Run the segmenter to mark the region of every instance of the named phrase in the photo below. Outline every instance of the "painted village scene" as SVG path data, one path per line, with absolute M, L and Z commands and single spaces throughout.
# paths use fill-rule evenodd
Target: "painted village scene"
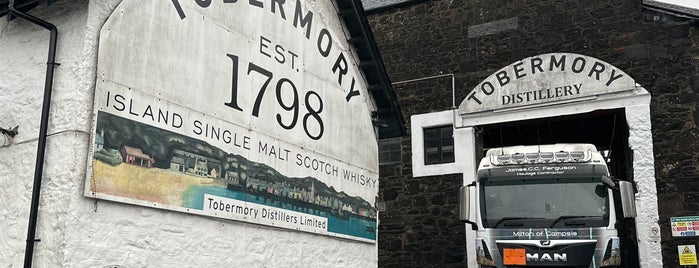
M 99 111 L 96 128 L 92 179 L 91 188 L 92 192 L 178 207 L 202 209 L 203 194 L 223 195 L 244 201 L 267 205 L 329 218 L 328 231 L 336 233 L 375 240 L 376 210 L 370 203 L 359 197 L 350 196 L 312 177 L 286 177 L 268 165 L 250 161 L 244 157 L 226 152 L 203 141 Z

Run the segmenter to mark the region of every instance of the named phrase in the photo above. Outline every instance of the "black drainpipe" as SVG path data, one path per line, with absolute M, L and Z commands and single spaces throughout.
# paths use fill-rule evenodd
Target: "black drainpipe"
M 14 4 L 14 0 L 9 0 L 9 16 L 16 16 L 46 29 L 50 31 L 50 39 L 45 81 L 43 102 L 39 134 L 32 195 L 30 215 L 29 219 L 25 253 L 24 268 L 31 268 L 34 249 L 34 243 L 40 241 L 35 238 L 38 212 L 40 197 L 40 191 L 42 179 L 47 136 L 48 120 L 54 73 L 54 69 L 57 64 L 55 60 L 57 37 L 57 28 L 52 24 L 15 9 Z

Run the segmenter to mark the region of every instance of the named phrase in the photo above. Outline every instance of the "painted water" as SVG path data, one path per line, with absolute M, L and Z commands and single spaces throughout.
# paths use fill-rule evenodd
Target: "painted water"
M 219 186 L 191 186 L 185 192 L 183 198 L 183 206 L 188 208 L 202 210 L 204 203 L 204 194 L 214 195 L 267 206 L 324 217 L 328 219 L 328 231 L 332 233 L 340 234 L 363 238 L 372 240 L 376 240 L 376 221 L 357 217 L 350 215 L 347 219 L 338 217 L 320 210 L 316 210 L 263 197 L 248 193 L 235 191 Z

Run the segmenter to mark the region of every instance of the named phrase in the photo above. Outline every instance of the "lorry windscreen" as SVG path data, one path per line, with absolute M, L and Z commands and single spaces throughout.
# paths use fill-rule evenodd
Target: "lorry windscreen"
M 520 178 L 514 179 L 491 179 L 485 178 L 480 185 L 480 207 L 484 228 L 543 228 L 566 227 L 599 227 L 608 225 L 609 215 L 609 207 L 608 188 L 597 178 L 574 178 L 524 179 Z

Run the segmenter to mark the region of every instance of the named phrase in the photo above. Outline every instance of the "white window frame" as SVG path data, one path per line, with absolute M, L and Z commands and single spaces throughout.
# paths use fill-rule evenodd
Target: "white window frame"
M 453 135 L 454 139 L 454 162 L 450 163 L 435 164 L 425 165 L 424 142 L 424 129 L 428 128 L 439 127 L 450 125 L 453 127 L 453 111 L 444 111 L 432 113 L 415 115 L 411 116 L 411 129 L 412 167 L 413 177 L 419 177 L 458 173 L 464 173 L 463 160 L 468 153 L 457 148 L 463 148 L 464 144 L 462 144 L 467 136 L 464 129 L 454 129 Z

